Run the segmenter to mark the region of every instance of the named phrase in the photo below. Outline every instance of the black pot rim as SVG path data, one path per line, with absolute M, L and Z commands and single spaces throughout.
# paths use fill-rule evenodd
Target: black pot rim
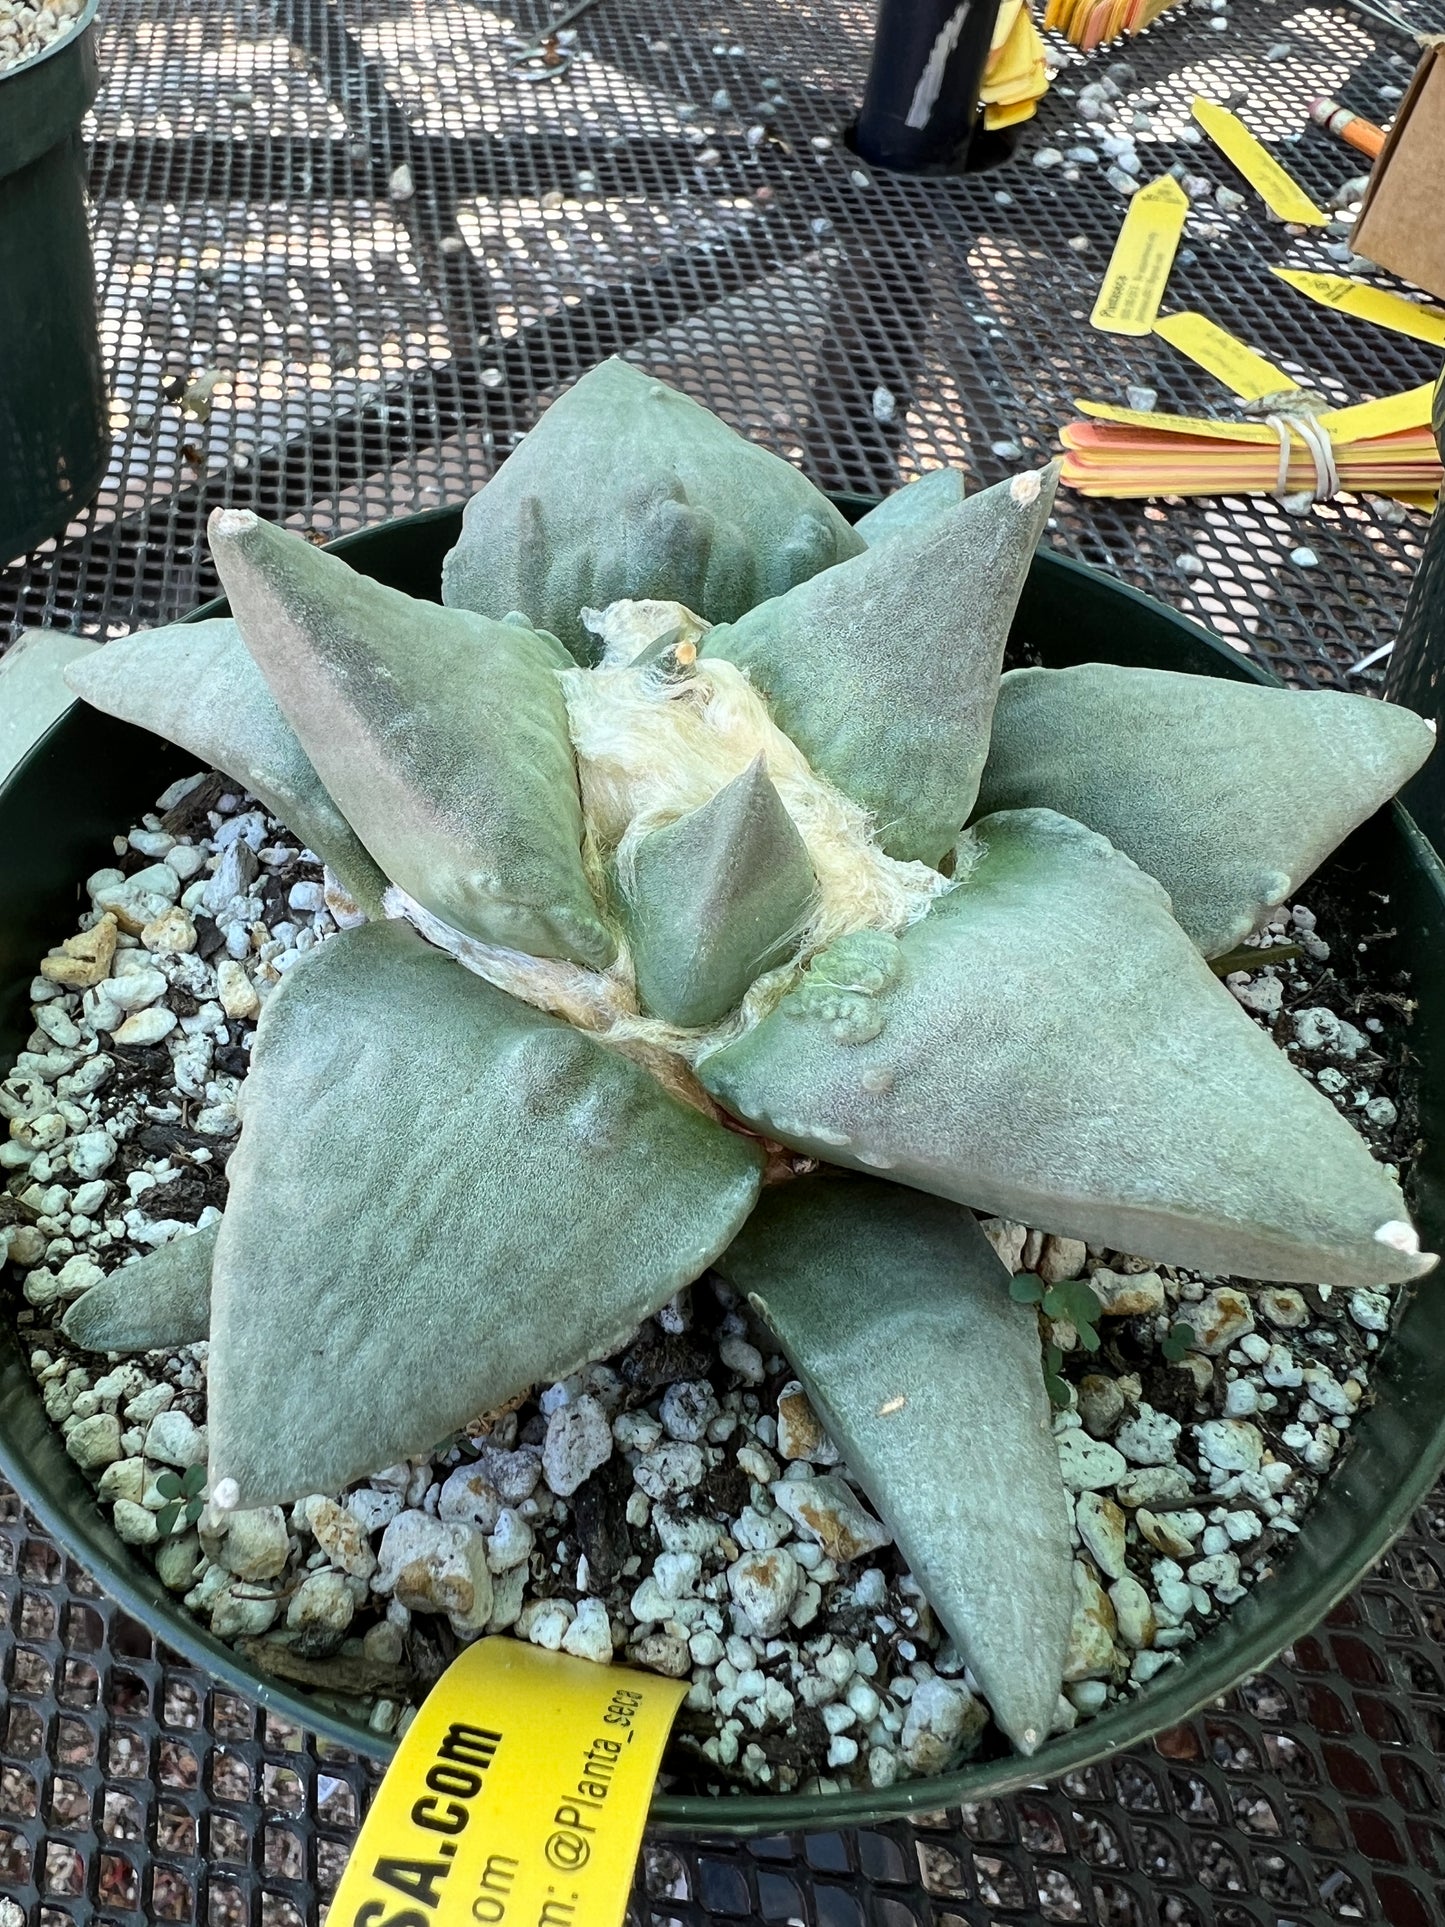
M 1007 1794 L 1112 1758 L 1185 1719 L 1270 1663 L 1347 1595 L 1402 1531 L 1445 1465 L 1445 1400 L 1418 1414 L 1418 1449 L 1407 1474 L 1395 1483 L 1308 1596 L 1282 1613 L 1258 1612 L 1259 1623 L 1226 1642 L 1211 1630 L 1180 1665 L 1168 1667 L 1147 1687 L 1049 1743 L 1030 1759 L 1015 1755 L 972 1763 L 948 1774 L 846 1793 L 655 1796 L 648 1819 L 653 1832 L 695 1835 L 756 1835 L 860 1826 Z M 0 1471 L 53 1538 L 80 1566 L 97 1573 L 110 1596 L 192 1666 L 301 1727 L 381 1763 L 390 1759 L 396 1742 L 331 1711 L 321 1703 L 246 1666 L 174 1600 L 116 1538 L 111 1556 L 101 1557 L 95 1536 L 30 1475 L 23 1448 L 0 1427 Z M 1035 566 L 1069 584 L 1099 586 L 1195 648 L 1202 644 L 1227 678 L 1278 687 L 1278 679 L 1194 623 L 1144 594 L 1082 563 L 1041 550 Z M 1392 803 L 1388 813 L 1408 859 L 1434 900 L 1445 907 L 1445 868 L 1406 810 Z M 326 546 L 344 556 L 386 531 L 435 537 L 458 524 L 460 509 L 440 507 L 353 533 Z M 54 746 L 68 719 L 63 715 L 19 767 L 22 771 Z M 857 496 L 834 496 L 836 504 L 853 518 L 874 504 Z M 184 618 L 198 621 L 227 613 L 224 601 L 216 599 Z M 1258 1601 L 1275 1581 L 1261 1580 L 1244 1604 Z M 105 1539 L 114 1537 L 98 1505 L 94 1508 Z

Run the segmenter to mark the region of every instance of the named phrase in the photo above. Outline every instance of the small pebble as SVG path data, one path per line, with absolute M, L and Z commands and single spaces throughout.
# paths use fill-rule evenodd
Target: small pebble
M 800 1568 L 790 1554 L 780 1548 L 769 1551 L 745 1553 L 728 1568 L 727 1577 L 729 1591 L 740 1613 L 750 1629 L 762 1638 L 771 1638 L 781 1631 L 801 1582 Z
M 549 1420 L 542 1455 L 543 1474 L 551 1491 L 563 1497 L 570 1496 L 595 1471 L 611 1457 L 613 1447 L 612 1430 L 605 1411 L 597 1399 L 587 1393 L 553 1413 Z
M 1128 1469 L 1127 1461 L 1114 1446 L 1080 1431 L 1067 1431 L 1057 1440 L 1061 1470 L 1065 1485 L 1072 1491 L 1101 1490 L 1117 1485 Z

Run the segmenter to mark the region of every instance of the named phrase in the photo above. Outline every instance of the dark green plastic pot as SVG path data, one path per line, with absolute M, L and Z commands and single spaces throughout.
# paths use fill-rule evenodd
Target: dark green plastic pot
M 19 67 L 0 76 L 0 566 L 59 532 L 99 489 L 110 455 L 109 408 L 99 341 L 97 300 L 85 188 L 85 157 L 79 129 L 99 87 L 94 28 L 99 0 L 91 0 L 71 32 Z
M 1385 678 L 1385 698 L 1402 703 L 1438 724 L 1445 720 L 1445 496 L 1443 492 L 1433 513 Z M 1408 806 L 1437 848 L 1445 849 L 1445 756 L 1432 757 L 1404 791 Z M 1432 413 L 1433 433 L 1445 461 L 1445 375 L 1443 371 L 1436 387 Z
M 759 1833 L 842 1825 L 985 1798 L 1071 1771 L 1147 1739 L 1263 1667 L 1351 1589 L 1406 1523 L 1445 1463 L 1445 1293 L 1431 1280 L 1409 1302 L 1374 1379 L 1380 1398 L 1354 1423 L 1352 1445 L 1275 1576 L 1258 1585 L 1217 1630 L 1137 1696 L 1053 1742 L 1029 1761 L 1012 1756 L 980 1761 L 948 1776 L 840 1796 L 658 1797 L 652 1819 L 662 1828 Z M 10 1063 L 29 1030 L 27 989 L 40 955 L 75 927 L 83 878 L 110 856 L 110 837 L 130 825 L 193 760 L 144 733 L 79 706 L 58 722 L 0 792 L 0 1063 Z M 366 1753 L 385 1758 L 391 1745 L 323 1701 L 259 1677 L 189 1617 L 138 1556 L 120 1541 L 46 1415 L 8 1317 L 0 1320 L 0 1469 L 65 1549 L 164 1643 L 213 1675 L 301 1724 Z M 1445 955 L 1445 873 L 1407 814 L 1393 806 L 1355 834 L 1316 885 L 1364 929 L 1393 932 L 1371 948 L 1382 978 L 1406 970 L 1421 1001 L 1410 1041 L 1420 1066 L 1424 1155 L 1416 1173 L 1414 1204 L 1428 1246 L 1445 1246 L 1445 1002 L 1437 994 L 1438 959 Z M 1036 560 L 1014 631 L 1015 653 L 1059 667 L 1093 659 L 1260 682 L 1268 679 L 1201 629 L 1147 598 L 1077 564 L 1043 553 Z M 447 509 L 390 524 L 335 545 L 354 566 L 410 593 L 435 597 L 443 554 L 456 542 L 461 513 Z

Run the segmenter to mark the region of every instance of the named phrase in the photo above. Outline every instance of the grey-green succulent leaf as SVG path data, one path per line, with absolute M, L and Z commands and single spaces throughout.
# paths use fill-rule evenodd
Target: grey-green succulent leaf
M 775 719 L 819 772 L 874 814 L 880 846 L 892 857 L 939 865 L 973 808 L 984 765 L 1006 637 L 1057 486 L 1057 464 L 979 493 L 708 634 L 703 656 L 724 658 L 744 669 L 769 701 Z
M 715 1023 L 737 1005 L 758 976 L 783 961 L 808 919 L 816 893 L 816 879 L 804 842 L 768 777 L 762 756 L 703 806 L 642 838 L 634 854 L 625 915 L 639 992 L 645 1008 L 677 1026 L 703 1026 Z
M 963 502 L 965 495 L 965 480 L 962 472 L 950 466 L 931 471 L 892 493 L 852 526 L 870 548 L 903 533 L 926 526 Z
M 581 805 L 558 669 L 571 661 L 555 637 L 411 598 L 355 572 L 342 561 L 244 511 L 216 511 L 210 522 L 211 547 L 244 639 L 326 787 L 385 874 L 425 908 L 467 935 L 523 952 L 606 968 L 615 955 L 615 941 L 599 917 L 583 871 Z
M 1001 1726 L 1022 1752 L 1032 1753 L 1048 1733 L 1057 1704 L 1073 1609 L 1071 1525 L 1044 1384 L 1036 1313 L 1010 1299 L 1008 1274 L 970 1213 L 949 1202 L 873 1180 L 824 1174 L 772 1188 L 717 1266 L 770 1324 L 849 1467 L 889 1526 L 931 1604 L 972 1669 Z
M 1166 886 L 1177 919 L 1208 957 L 1227 952 L 1298 888 L 1349 833 L 1375 813 L 1423 763 L 1433 747 L 1433 731 L 1423 719 L 1402 707 L 1340 692 L 1272 690 L 1216 678 L 1092 663 L 1064 670 L 1022 669 L 1003 677 L 979 803 L 980 814 L 1035 805 L 1058 810 L 1105 835 Z
M 1355 1287 L 1401 1282 L 1429 1270 L 1398 1187 L 1327 1098 L 1302 1078 L 1230 995 L 1171 916 L 1164 889 L 1098 835 L 1048 810 L 1024 810 L 991 816 L 976 825 L 967 879 L 902 936 L 865 985 L 857 976 L 842 994 L 826 951 L 794 992 L 754 1030 L 699 1064 L 701 1081 L 728 1109 L 785 1143 L 835 1163 L 861 1167 L 1046 1231 L 1216 1274 Z
M 127 1353 L 176 1348 L 200 1342 L 209 1336 L 212 1268 L 219 1226 L 214 1225 L 181 1235 L 130 1264 L 120 1267 L 72 1302 L 61 1324 L 70 1342 L 92 1351 Z
M 679 601 L 711 623 L 734 620 L 752 606 L 863 550 L 864 544 L 823 494 L 780 457 L 742 437 L 693 400 L 614 357 L 588 372 L 555 402 L 467 507 L 462 534 L 443 567 L 443 597 L 448 604 L 495 617 L 515 608 L 560 637 L 584 665 L 597 660 L 597 639 L 583 624 L 581 611 L 625 598 Z
M 756 1200 L 762 1156 L 753 1144 L 672 1098 L 630 1060 L 470 975 L 403 925 L 388 922 L 341 933 L 307 953 L 264 1007 L 243 1097 L 243 1133 L 229 1163 L 230 1196 L 216 1250 L 209 1383 L 212 1487 L 245 1508 L 338 1489 L 375 1468 L 425 1451 L 468 1419 L 617 1347 L 643 1319 L 702 1271 L 739 1229 Z
M 135 632 L 72 664 L 65 675 L 71 689 L 96 709 L 174 741 L 245 786 L 327 864 L 357 905 L 369 915 L 379 914 L 386 880 L 333 800 L 276 701 L 233 620 L 217 619 Z

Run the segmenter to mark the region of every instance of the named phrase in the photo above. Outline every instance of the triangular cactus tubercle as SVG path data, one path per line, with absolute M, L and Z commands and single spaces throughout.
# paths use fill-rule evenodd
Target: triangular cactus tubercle
M 581 808 L 563 698 L 555 671 L 570 661 L 555 639 L 520 626 L 414 600 L 352 571 L 344 562 L 244 511 L 216 511 L 209 524 L 212 550 L 243 636 L 328 790 L 385 874 L 425 908 L 469 936 L 531 954 L 605 967 L 616 952 L 582 872 Z
M 496 617 L 513 608 L 559 636 L 584 665 L 597 660 L 597 646 L 580 613 L 625 598 L 679 601 L 711 622 L 729 621 L 814 574 L 861 552 L 865 544 L 823 494 L 780 457 L 746 440 L 690 398 L 614 357 L 588 372 L 554 403 L 467 507 L 462 536 L 444 565 L 443 592 L 446 603 Z
M 1326 1097 L 1305 1081 L 1216 978 L 1171 916 L 1164 890 L 1098 835 L 1047 810 L 1000 813 L 977 824 L 967 877 L 897 941 L 877 936 L 872 974 L 833 970 L 826 952 L 782 1005 L 749 1035 L 702 1060 L 700 1078 L 721 1103 L 783 1143 L 1052 1232 L 1217 1275 L 1371 1287 L 1420 1276 L 1435 1260 L 1421 1252 L 1398 1187 Z
M 126 1354 L 161 1349 L 169 1350 L 203 1341 L 209 1336 L 212 1269 L 219 1225 L 184 1233 L 132 1263 L 120 1267 L 72 1302 L 61 1324 L 66 1338 L 85 1349 Z
M 71 688 L 94 707 L 181 745 L 239 782 L 329 866 L 351 898 L 367 913 L 379 914 L 386 881 L 327 790 L 276 701 L 233 620 L 223 618 L 135 632 L 72 664 L 66 675 Z
M 1200 676 L 1092 663 L 1065 670 L 1021 669 L 1003 677 L 978 813 L 1033 806 L 1056 809 L 1105 835 L 1166 886 L 1178 921 L 1209 957 L 1230 951 L 1305 882 L 1346 836 L 1382 806 L 1421 767 L 1435 742 L 1430 725 L 1407 709 L 1362 696 L 1332 691 L 1289 691 Z
M 939 865 L 973 807 L 985 760 L 1004 647 L 1030 563 L 1052 504 L 1059 469 L 1056 465 L 996 486 L 904 531 L 708 635 L 703 658 L 723 657 L 746 671 L 768 700 L 776 720 L 819 772 L 875 815 L 879 844 L 892 857 Z
M 380 1465 L 423 1452 L 469 1419 L 610 1351 L 674 1293 L 696 1278 L 739 1229 L 756 1200 L 763 1157 L 753 1144 L 666 1095 L 652 1077 L 612 1049 L 476 979 L 400 923 L 379 923 L 342 933 L 305 954 L 266 1005 L 256 1036 L 214 1270 L 209 1405 L 213 1495 L 244 1507 L 337 1490 Z
M 903 1187 L 834 1175 L 803 1178 L 767 1192 L 753 1217 L 715 1265 L 771 1326 L 851 1469 L 893 1532 L 909 1565 L 978 1680 L 1000 1725 L 1025 1754 L 1040 1746 L 1055 1716 L 1073 1608 L 1071 1524 L 1042 1374 L 1037 1316 L 1009 1296 L 1009 1275 L 968 1211 Z
M 677 1025 L 698 1027 L 713 1024 L 740 1002 L 756 978 L 784 960 L 807 922 L 817 882 L 803 841 L 759 759 L 702 807 L 644 837 L 633 852 L 625 917 L 643 1007 Z

